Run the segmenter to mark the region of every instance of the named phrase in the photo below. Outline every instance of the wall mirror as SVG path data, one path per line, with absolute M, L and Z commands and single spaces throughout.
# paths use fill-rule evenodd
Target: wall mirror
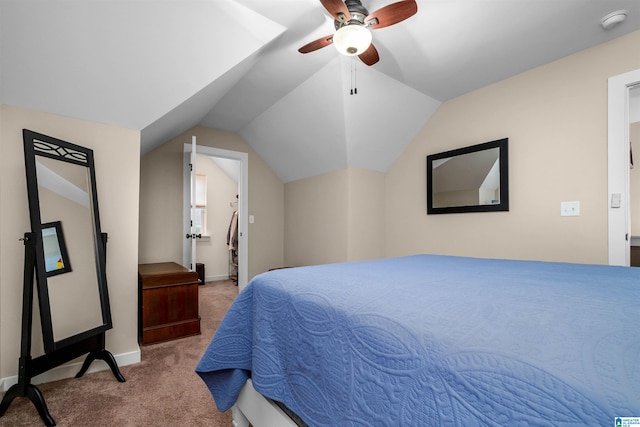
M 111 328 L 111 318 L 106 283 L 104 242 L 100 227 L 96 189 L 94 163 L 92 150 L 50 137 L 26 130 L 23 132 L 31 229 L 42 238 L 36 239 L 35 270 L 39 305 L 45 351 L 50 352 Z
M 508 180 L 508 138 L 434 154 L 427 156 L 427 214 L 503 211 L 509 211 Z

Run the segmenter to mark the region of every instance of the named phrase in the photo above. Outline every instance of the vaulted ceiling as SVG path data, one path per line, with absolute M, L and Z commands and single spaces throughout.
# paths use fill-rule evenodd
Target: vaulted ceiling
M 333 33 L 333 20 L 317 0 L 1 0 L 0 5 L 0 99 L 2 103 L 140 130 L 143 154 L 198 124 L 235 132 L 241 135 L 285 182 L 351 166 L 385 172 L 443 101 L 616 37 L 640 29 L 640 0 L 418 0 L 418 14 L 396 25 L 372 32 L 381 61 L 371 67 L 343 56 L 330 46 L 303 56 L 296 49 L 313 40 Z M 629 11 L 626 21 L 610 31 L 599 26 L 601 17 L 620 8 Z M 371 12 L 392 2 L 384 0 L 361 0 Z

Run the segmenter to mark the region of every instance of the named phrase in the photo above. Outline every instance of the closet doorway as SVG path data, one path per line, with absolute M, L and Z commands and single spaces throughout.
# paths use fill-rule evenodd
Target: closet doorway
M 610 265 L 630 266 L 630 247 L 632 238 L 630 188 L 630 127 L 635 108 L 639 108 L 632 101 L 632 94 L 636 98 L 640 84 L 640 68 L 608 79 L 608 213 L 608 260 Z
M 205 276 L 208 280 L 225 279 L 229 276 L 236 276 L 238 286 L 242 290 L 248 281 L 248 202 L 248 157 L 246 153 L 196 145 L 195 173 L 199 180 L 201 190 L 203 185 L 207 190 L 204 205 L 203 229 L 198 234 L 203 236 L 196 240 L 196 244 L 192 245 L 192 239 L 186 237 L 183 241 L 183 265 L 189 266 L 192 255 L 192 246 L 196 247 L 195 262 L 204 264 Z M 190 234 L 190 222 L 191 188 L 190 184 L 192 144 L 184 144 L 183 228 L 185 237 Z M 231 224 L 235 212 L 237 212 L 237 220 L 234 224 L 237 240 L 233 241 Z M 232 234 L 229 238 L 229 247 L 227 244 L 229 231 Z

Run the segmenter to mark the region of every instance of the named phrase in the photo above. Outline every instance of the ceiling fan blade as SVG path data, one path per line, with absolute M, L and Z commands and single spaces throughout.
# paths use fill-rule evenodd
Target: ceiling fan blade
M 305 54 L 319 49 L 329 45 L 333 43 L 333 35 L 329 35 L 313 41 L 305 45 L 298 49 L 299 52 Z
M 341 21 L 345 23 L 351 19 L 349 11 L 345 3 L 341 0 L 319 0 L 324 7 L 336 20 Z M 341 19 L 340 14 L 341 14 L 345 17 Z
M 378 62 L 379 60 L 379 55 L 377 50 L 373 44 L 371 44 L 367 50 L 363 53 L 357 56 L 365 63 L 365 64 L 370 66 Z
M 365 19 L 365 25 L 369 26 L 372 29 L 377 29 L 386 27 L 400 22 L 412 16 L 417 13 L 417 4 L 415 0 L 405 0 L 390 4 L 379 9 L 368 15 Z

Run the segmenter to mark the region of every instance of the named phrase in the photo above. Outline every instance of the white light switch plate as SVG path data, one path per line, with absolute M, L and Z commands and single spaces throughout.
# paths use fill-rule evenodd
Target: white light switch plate
M 612 193 L 611 196 L 611 208 L 620 208 L 621 206 L 621 193 Z
M 568 201 L 566 202 L 561 202 L 561 208 L 560 215 L 563 216 L 579 216 L 580 214 L 580 202 L 578 201 Z

